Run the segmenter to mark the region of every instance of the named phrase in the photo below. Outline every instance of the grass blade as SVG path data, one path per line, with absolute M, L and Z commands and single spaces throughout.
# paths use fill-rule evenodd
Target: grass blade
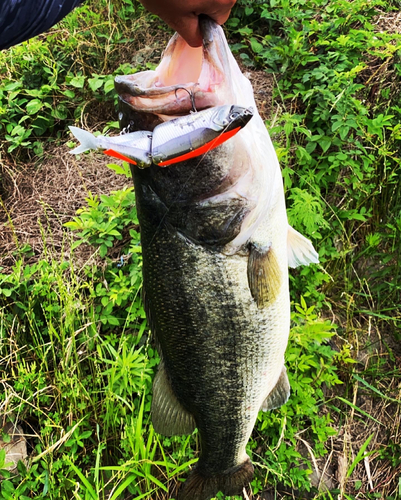
M 98 496 L 97 494 L 88 480 L 78 468 L 69 460 L 71 468 L 73 469 L 80 479 L 87 489 L 93 500 L 98 500 Z
M 368 388 L 377 394 L 384 399 L 401 405 L 401 401 L 391 397 L 387 396 L 359 376 L 355 374 L 353 374 L 353 378 L 360 382 Z
M 355 405 L 349 401 L 344 398 L 337 396 L 336 398 L 342 402 L 346 404 L 351 407 L 358 412 L 372 420 L 380 425 L 385 425 L 378 420 L 372 416 Z
M 365 451 L 370 442 L 374 435 L 374 433 L 373 432 L 366 440 L 360 449 L 349 469 L 346 476 L 348 478 L 350 477 L 357 464 L 364 459 L 365 455 Z
M 117 500 L 119 496 L 133 481 L 137 479 L 137 476 L 133 474 L 126 478 L 125 480 L 116 490 L 113 494 L 110 500 Z

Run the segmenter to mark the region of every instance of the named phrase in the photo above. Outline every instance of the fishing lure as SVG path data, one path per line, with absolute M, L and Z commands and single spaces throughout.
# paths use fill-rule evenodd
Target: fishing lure
M 91 133 L 77 127 L 69 127 L 74 136 L 80 141 L 80 145 L 69 153 L 78 154 L 91 149 L 101 149 L 108 155 L 128 162 L 142 168 L 149 167 L 152 163 L 162 167 L 176 163 L 205 154 L 226 141 L 233 136 L 247 124 L 253 115 L 252 109 L 234 105 L 225 105 L 210 108 L 171 120 L 156 126 L 153 132 L 147 131 L 139 131 L 113 137 L 101 136 L 96 137 Z

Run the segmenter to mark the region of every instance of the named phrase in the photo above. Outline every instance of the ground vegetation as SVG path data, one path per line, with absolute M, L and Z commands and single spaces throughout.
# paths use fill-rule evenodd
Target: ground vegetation
M 67 154 L 72 142 L 66 127 L 73 124 L 104 133 L 118 133 L 113 76 L 155 67 L 171 32 L 133 0 L 87 2 L 49 32 L 0 54 L 0 500 L 73 500 L 166 499 L 186 476 L 198 457 L 198 435 L 164 438 L 153 431 L 150 417 L 151 385 L 159 358 L 144 315 L 141 296 L 141 252 L 134 193 L 126 164 L 110 164 L 105 157 L 93 152 L 76 158 Z M 292 389 L 291 399 L 280 409 L 260 414 L 248 448 L 257 473 L 243 496 L 257 500 L 296 499 L 401 500 L 401 423 L 400 275 L 401 191 L 399 178 L 401 155 L 401 22 L 399 2 L 375 0 L 278 0 L 258 1 L 238 0 L 226 28 L 233 52 L 253 84 L 258 107 L 274 141 L 282 168 L 290 223 L 312 240 L 319 253 L 321 264 L 291 271 L 292 327 L 286 358 Z M 10 463 L 12 449 L 21 460 Z

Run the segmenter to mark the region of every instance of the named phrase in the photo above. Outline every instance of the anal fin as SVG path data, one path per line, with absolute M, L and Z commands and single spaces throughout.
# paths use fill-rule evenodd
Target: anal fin
M 283 281 L 282 274 L 275 252 L 271 246 L 261 246 L 251 242 L 250 248 L 250 252 L 248 260 L 248 282 L 251 293 L 259 308 L 265 307 L 275 301 L 280 290 Z
M 153 426 L 156 432 L 166 436 L 191 434 L 196 426 L 194 418 L 180 403 L 174 393 L 170 383 L 163 363 L 161 363 L 153 383 L 153 394 L 151 410 Z
M 274 409 L 280 407 L 288 401 L 290 394 L 290 386 L 285 366 L 284 365 L 279 378 L 274 388 L 269 394 L 261 406 L 261 410 L 266 411 Z

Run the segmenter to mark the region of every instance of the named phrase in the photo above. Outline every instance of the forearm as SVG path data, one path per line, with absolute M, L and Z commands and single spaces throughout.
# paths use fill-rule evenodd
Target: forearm
M 0 50 L 8 48 L 39 34 L 47 30 L 59 21 L 84 0 L 0 0 L 1 7 L 0 16 Z
M 84 0 L 0 0 L 0 50 L 8 48 L 43 32 L 47 30 L 58 22 Z M 140 0 L 143 5 L 150 11 L 158 15 L 175 30 L 192 46 L 200 46 L 202 42 L 198 18 L 199 14 L 205 14 L 212 18 L 219 24 L 223 24 L 227 19 L 236 0 Z

